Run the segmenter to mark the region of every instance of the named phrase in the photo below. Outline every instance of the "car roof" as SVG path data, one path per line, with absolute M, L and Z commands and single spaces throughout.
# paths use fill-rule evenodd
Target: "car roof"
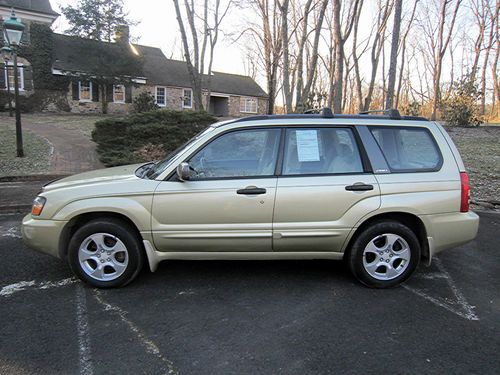
M 250 116 L 237 119 L 224 121 L 213 125 L 215 127 L 243 123 L 246 125 L 254 125 L 255 122 L 261 125 L 283 125 L 287 124 L 292 125 L 301 124 L 305 125 L 318 124 L 336 124 L 365 125 L 369 124 L 376 125 L 414 125 L 418 124 L 422 125 L 426 125 L 430 124 L 429 120 L 423 117 L 417 116 L 401 116 L 398 111 L 394 109 L 381 111 L 374 111 L 364 112 L 357 114 L 333 114 L 329 108 L 325 108 L 317 113 L 292 114 L 278 115 L 262 115 Z M 379 112 L 383 114 L 372 114 Z

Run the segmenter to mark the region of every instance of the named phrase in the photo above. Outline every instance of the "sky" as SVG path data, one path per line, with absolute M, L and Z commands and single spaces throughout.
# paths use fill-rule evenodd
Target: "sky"
M 178 24 L 175 15 L 175 11 L 172 0 L 124 0 L 125 10 L 129 13 L 129 17 L 134 20 L 139 21 L 139 25 L 131 27 L 131 36 L 139 38 L 139 44 L 161 48 L 165 55 L 169 58 L 182 59 L 182 47 L 178 29 Z M 217 52 L 214 57 L 214 71 L 220 71 L 228 73 L 245 74 L 243 59 L 243 55 L 238 46 L 225 38 L 220 38 L 216 48 Z M 75 6 L 78 0 L 50 0 L 53 9 L 60 13 L 59 8 L 61 6 L 71 5 Z M 63 32 L 69 27 L 61 15 L 54 23 L 54 28 L 56 32 Z M 231 20 L 230 14 L 225 24 L 230 24 Z

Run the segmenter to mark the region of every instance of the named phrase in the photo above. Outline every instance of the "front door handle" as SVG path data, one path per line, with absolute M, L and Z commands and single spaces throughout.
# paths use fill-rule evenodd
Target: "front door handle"
M 369 184 L 359 183 L 354 183 L 356 184 L 346 186 L 345 189 L 345 190 L 350 191 L 367 191 L 372 190 L 374 189 L 373 185 Z
M 260 188 L 253 186 L 252 186 L 245 187 L 247 188 L 237 190 L 237 194 L 246 195 L 259 195 L 267 193 L 265 188 Z

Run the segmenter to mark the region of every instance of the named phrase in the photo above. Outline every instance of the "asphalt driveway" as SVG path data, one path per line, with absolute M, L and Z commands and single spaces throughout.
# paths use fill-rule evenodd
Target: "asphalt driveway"
M 0 215 L 0 374 L 7 374 L 317 374 L 448 374 L 500 374 L 500 214 L 482 212 L 479 237 L 473 242 L 441 254 L 430 268 L 423 267 L 405 286 L 391 290 L 372 290 L 359 285 L 341 261 L 197 261 L 174 261 L 162 263 L 156 273 L 145 272 L 129 286 L 123 289 L 100 291 L 89 288 L 74 279 L 64 262 L 32 251 L 24 247 L 19 236 L 20 215 Z

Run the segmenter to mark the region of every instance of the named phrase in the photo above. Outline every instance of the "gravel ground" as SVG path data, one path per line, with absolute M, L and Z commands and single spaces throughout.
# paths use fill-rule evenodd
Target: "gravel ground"
M 21 158 L 16 157 L 16 147 L 15 128 L 9 124 L 5 124 L 0 121 L 0 176 L 24 175 L 45 173 L 49 170 L 50 164 L 50 158 L 51 146 L 46 140 L 26 131 L 23 131 L 23 146 L 25 157 Z
M 471 183 L 471 199 L 474 204 L 482 208 L 493 209 L 500 209 L 500 126 L 483 126 L 476 128 L 447 128 L 447 130 L 457 146 L 459 150 L 469 175 Z

